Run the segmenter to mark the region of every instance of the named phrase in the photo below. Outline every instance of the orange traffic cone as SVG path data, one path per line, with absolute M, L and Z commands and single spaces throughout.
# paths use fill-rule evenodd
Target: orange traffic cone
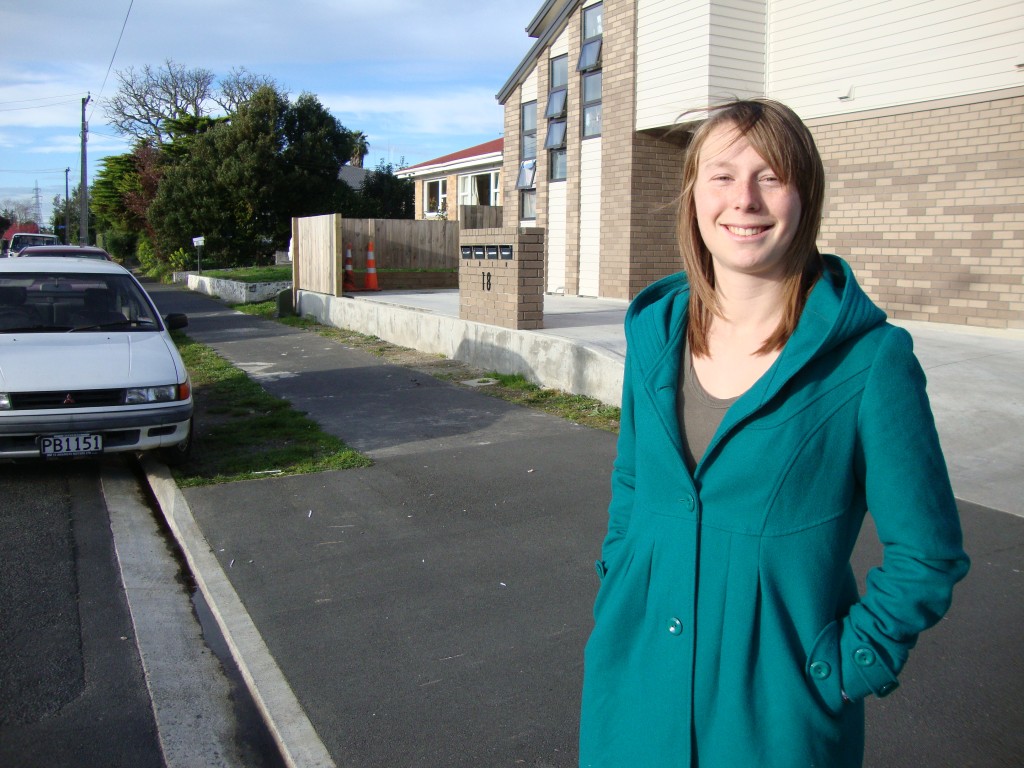
M 369 241 L 368 248 L 366 266 L 366 272 L 363 290 L 370 291 L 380 291 L 377 278 L 373 241 Z
M 344 260 L 343 292 L 359 291 L 355 283 L 350 244 L 346 244 L 346 248 Z

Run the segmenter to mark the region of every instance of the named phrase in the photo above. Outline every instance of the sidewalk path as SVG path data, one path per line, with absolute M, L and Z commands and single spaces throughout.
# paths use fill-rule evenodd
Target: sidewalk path
M 189 334 L 247 370 L 271 392 L 288 399 L 329 430 L 376 460 L 366 469 L 233 483 L 183 492 L 200 532 L 336 765 L 451 767 L 509 766 L 574 767 L 582 656 L 597 581 L 592 568 L 604 530 L 614 435 L 580 427 L 394 366 L 315 335 L 230 311 L 217 302 L 172 287 L 153 290 L 161 311 L 189 312 Z M 1024 519 L 964 502 L 962 512 L 974 570 L 958 591 L 952 613 L 920 642 L 896 695 L 869 705 L 869 766 L 1014 766 L 1024 752 L 1024 722 L 1018 694 L 1023 685 Z M 859 573 L 878 559 L 877 543 L 867 534 L 855 554 Z

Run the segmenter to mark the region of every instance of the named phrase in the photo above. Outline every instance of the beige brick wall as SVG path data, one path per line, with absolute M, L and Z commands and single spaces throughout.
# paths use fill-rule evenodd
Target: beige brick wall
M 683 155 L 689 134 L 681 131 L 663 133 L 639 132 L 633 136 L 632 199 L 631 213 L 633 222 L 630 241 L 630 266 L 627 298 L 631 298 L 652 282 L 682 269 L 676 234 L 678 206 L 677 201 L 681 189 Z
M 459 247 L 512 246 L 514 256 L 510 259 L 492 258 L 460 258 L 459 275 L 459 315 L 462 319 L 519 330 L 535 330 L 543 327 L 544 263 L 544 234 L 541 228 L 511 228 L 463 230 Z
M 602 63 L 602 147 L 601 170 L 601 220 L 599 290 L 602 297 L 629 299 L 630 291 L 634 228 L 637 224 L 633 216 L 632 183 L 634 162 L 635 90 L 635 27 L 636 5 L 635 0 L 604 0 Z
M 894 318 L 1002 328 L 1024 328 L 1024 94 L 1014 92 L 1013 96 L 966 103 L 937 104 L 895 114 L 871 114 L 834 123 L 810 122 L 824 160 L 829 181 L 820 246 L 824 252 L 835 252 L 849 260 L 866 291 Z

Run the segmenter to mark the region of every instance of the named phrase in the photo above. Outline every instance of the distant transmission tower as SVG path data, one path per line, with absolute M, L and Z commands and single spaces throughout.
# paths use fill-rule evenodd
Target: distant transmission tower
M 34 192 L 34 204 L 32 213 L 33 219 L 41 228 L 44 223 L 42 220 L 41 197 L 40 187 L 36 181 Z

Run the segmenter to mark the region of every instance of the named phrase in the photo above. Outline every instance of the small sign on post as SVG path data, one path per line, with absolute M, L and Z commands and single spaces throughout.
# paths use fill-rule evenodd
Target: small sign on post
M 201 259 L 202 249 L 205 243 L 205 236 L 197 236 L 192 239 L 193 244 L 197 250 L 197 270 L 200 275 L 201 273 Z

